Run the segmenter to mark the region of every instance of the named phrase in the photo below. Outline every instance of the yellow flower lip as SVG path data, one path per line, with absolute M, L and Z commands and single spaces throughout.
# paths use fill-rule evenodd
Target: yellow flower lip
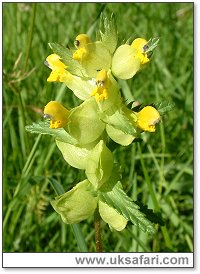
M 54 129 L 59 128 L 61 128 L 67 125 L 68 121 L 69 111 L 58 102 L 56 101 L 51 101 L 45 106 L 44 111 L 44 118 L 47 118 L 51 120 L 50 123 L 50 128 Z
M 77 49 L 73 54 L 72 58 L 78 61 L 82 60 L 82 58 L 84 58 L 87 54 L 87 50 L 85 48 L 86 45 L 90 43 L 91 43 L 90 37 L 86 34 L 79 34 L 76 38 L 74 42 L 74 44 Z
M 151 132 L 155 132 L 156 128 L 155 125 L 160 122 L 160 116 L 159 112 L 153 107 L 151 106 L 147 106 L 142 109 L 142 110 L 137 113 L 137 126 L 141 129 L 145 131 Z
M 131 47 L 137 50 L 138 52 L 138 56 L 141 62 L 141 64 L 145 64 L 145 63 L 149 62 L 149 59 L 147 54 L 145 53 L 148 49 L 148 41 L 142 38 L 137 38 L 132 42 Z
M 46 63 L 48 67 L 53 70 L 64 70 L 68 67 L 61 61 L 60 60 L 61 58 L 56 54 L 52 53 L 54 54 L 49 55 L 46 59 L 45 65 Z
M 97 74 L 96 79 L 96 85 L 95 89 L 91 92 L 91 96 L 95 96 L 96 100 L 96 101 L 105 100 L 103 99 L 108 99 L 108 95 L 107 78 L 107 73 L 105 69 L 101 69 Z
M 85 46 L 86 44 L 91 43 L 90 37 L 86 34 L 79 34 L 76 38 L 74 42 L 75 47 L 77 48 L 81 48 Z
M 66 70 L 67 66 L 61 61 L 60 60 L 61 58 L 56 54 L 50 54 L 46 59 L 45 63 L 52 71 L 50 75 L 47 80 L 47 82 L 64 82 L 65 76 L 67 71 Z

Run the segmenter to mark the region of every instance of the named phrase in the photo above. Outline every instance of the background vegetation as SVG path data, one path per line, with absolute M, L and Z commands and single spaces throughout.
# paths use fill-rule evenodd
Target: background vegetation
M 136 251 L 159 252 L 170 251 L 188 252 L 193 251 L 193 91 L 193 3 L 111 3 L 107 4 L 95 3 L 3 3 L 3 74 L 4 78 L 3 91 L 3 220 L 3 246 L 5 252 L 78 252 L 79 249 L 70 226 L 64 224 L 48 202 L 56 196 L 51 185 L 51 181 L 61 183 L 66 192 L 84 176 L 65 163 L 51 136 L 33 135 L 25 131 L 25 126 L 41 119 L 43 107 L 51 100 L 58 100 L 71 108 L 79 103 L 69 90 L 60 83 L 46 83 L 50 70 L 42 63 L 51 52 L 47 42 L 55 42 L 71 46 L 77 34 L 89 32 L 95 40 L 95 29 L 98 25 L 98 20 L 101 10 L 108 14 L 115 12 L 120 40 L 139 37 L 160 37 L 160 43 L 148 66 L 125 84 L 121 83 L 125 97 L 147 104 L 167 100 L 175 103 L 175 109 L 165 115 L 155 134 L 144 134 L 140 146 L 134 143 L 128 147 L 117 148 L 115 152 L 116 161 L 120 162 L 123 173 L 124 190 L 135 200 L 139 200 L 150 208 L 156 209 L 151 197 L 148 185 L 150 183 L 154 190 L 162 217 L 165 221 L 164 230 L 158 227 L 158 233 L 152 238 L 131 225 L 121 232 L 111 232 L 106 224 L 102 223 L 104 251 L 111 252 Z M 89 252 L 95 251 L 93 219 L 91 218 L 80 224 Z

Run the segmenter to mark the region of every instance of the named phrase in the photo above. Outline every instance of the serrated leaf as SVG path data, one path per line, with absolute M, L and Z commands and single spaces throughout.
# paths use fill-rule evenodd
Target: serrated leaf
M 109 50 L 111 53 L 111 54 L 115 51 L 117 44 L 118 40 L 118 36 L 116 24 L 115 18 L 113 14 L 111 16 L 109 20 L 108 18 L 103 16 L 103 14 L 101 14 L 100 20 L 99 31 L 99 35 L 102 42 Z
M 66 132 L 63 128 L 53 129 L 49 128 L 49 123 L 45 121 L 46 122 L 41 122 L 43 121 L 36 123 L 34 123 L 25 127 L 26 131 L 31 132 L 29 133 L 46 134 L 54 136 L 57 140 L 65 142 L 73 145 L 77 144 L 77 142 L 75 138 L 74 138 Z
M 165 224 L 165 222 L 162 217 L 160 212 L 156 212 L 156 213 L 151 209 L 148 208 L 147 205 L 143 205 L 140 201 L 135 201 L 136 204 L 139 205 L 140 209 L 141 212 L 145 214 L 152 223 L 159 224 L 160 226 L 164 226 Z
M 131 198 L 126 195 L 126 194 L 121 187 L 121 183 L 117 183 L 110 192 L 102 192 L 99 194 L 102 201 L 106 203 L 110 206 L 114 208 L 128 220 L 129 220 L 135 225 L 145 232 L 146 232 L 150 234 L 154 234 L 156 231 L 151 221 L 149 221 L 145 215 L 139 210 L 139 206 L 131 200 Z
M 166 101 L 162 101 L 164 102 L 160 102 L 152 104 L 155 108 L 159 111 L 160 115 L 163 115 L 170 111 L 175 107 L 175 103 L 174 102 Z
M 72 58 L 72 52 L 67 48 L 57 43 L 49 43 L 49 45 L 53 52 L 58 55 L 61 59 L 62 62 L 67 66 L 67 70 L 73 74 L 77 75 L 78 76 L 83 76 L 82 68 L 78 61 L 77 61 Z
M 111 115 L 107 115 L 106 112 L 101 115 L 101 120 L 109 125 L 110 125 L 119 130 L 120 130 L 126 134 L 128 134 L 132 135 L 136 134 L 136 130 L 132 123 L 129 120 L 125 115 L 122 110 L 118 110 Z

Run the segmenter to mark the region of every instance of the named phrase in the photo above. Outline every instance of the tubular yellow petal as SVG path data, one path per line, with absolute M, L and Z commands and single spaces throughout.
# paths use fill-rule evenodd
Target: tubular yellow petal
M 75 60 L 80 61 L 85 57 L 86 57 L 87 53 L 87 51 L 84 47 L 80 47 L 82 48 L 77 49 L 73 54 L 72 58 Z
M 141 63 L 141 64 L 145 64 L 145 63 L 149 62 L 149 58 L 148 58 L 146 53 L 145 52 L 145 46 L 146 46 L 148 42 L 145 39 L 141 38 L 137 38 L 132 42 L 131 47 L 137 50 L 138 52 L 138 58 L 140 59 Z
M 151 132 L 155 132 L 156 128 L 155 126 L 160 120 L 160 115 L 159 113 L 154 107 L 150 106 L 145 106 L 141 111 L 137 113 L 137 126 L 141 129 L 145 131 Z
M 52 54 L 50 55 L 46 58 L 46 60 L 48 65 L 50 69 L 55 70 L 57 70 L 64 71 L 67 67 L 64 63 L 60 61 L 61 58 L 56 54 Z
M 103 69 L 97 73 L 96 80 L 96 86 L 92 92 L 91 91 L 91 96 L 95 96 L 96 100 L 96 101 L 105 100 L 103 99 L 108 99 L 108 92 L 107 85 L 108 87 L 107 78 L 107 73 L 105 69 Z
M 50 118 L 51 122 L 50 123 L 50 128 L 55 128 L 53 129 L 60 128 L 61 128 L 67 125 L 68 121 L 69 111 L 58 102 L 54 101 L 50 101 L 45 107 L 44 110 L 44 114 L 45 116 Z
M 76 47 L 77 48 L 81 48 L 85 46 L 86 44 L 91 43 L 90 37 L 86 34 L 79 34 L 76 38 L 74 43 Z

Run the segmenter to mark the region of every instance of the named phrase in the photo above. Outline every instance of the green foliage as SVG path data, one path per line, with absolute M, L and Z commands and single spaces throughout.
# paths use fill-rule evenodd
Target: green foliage
M 46 135 L 39 137 L 24 130 L 25 126 L 39 120 L 43 109 L 47 102 L 56 99 L 71 107 L 77 106 L 79 102 L 69 91 L 60 84 L 45 83 L 50 71 L 43 63 L 47 56 L 52 53 L 51 49 L 47 46 L 48 42 L 54 41 L 64 46 L 72 45 L 77 34 L 90 31 L 91 37 L 95 40 L 94 26 L 98 24 L 99 15 L 103 8 L 106 13 L 115 13 L 120 42 L 125 37 L 143 37 L 147 39 L 154 37 L 160 37 L 159 45 L 151 57 L 151 63 L 125 85 L 120 82 L 124 96 L 129 102 L 134 100 L 146 105 L 150 103 L 167 101 L 175 104 L 175 108 L 164 115 L 156 133 L 152 135 L 144 133 L 141 148 L 147 176 L 144 176 L 136 144 L 126 147 L 117 147 L 114 154 L 116 162 L 120 163 L 123 174 L 122 182 L 125 193 L 135 201 L 140 196 L 144 205 L 148 204 L 148 208 L 155 210 L 147 183 L 148 177 L 156 195 L 165 226 L 159 227 L 156 234 L 150 239 L 135 226 L 130 226 L 122 232 L 111 232 L 107 226 L 102 224 L 104 247 L 105 252 L 164 252 L 168 250 L 165 233 L 161 228 L 165 227 L 171 242 L 171 252 L 193 252 L 193 141 L 191 137 L 193 128 L 193 3 L 68 3 L 3 3 L 3 74 L 4 78 L 3 93 L 3 214 L 4 218 L 3 249 L 7 252 L 75 252 L 79 251 L 72 229 L 61 221 L 48 202 L 56 196 L 49 179 L 53 179 L 63 186 L 64 191 L 70 190 L 76 183 L 84 179 L 83 174 L 65 164 L 52 138 Z M 80 224 L 89 252 L 95 251 L 94 240 L 93 220 L 89 219 Z
M 116 22 L 114 14 L 111 15 L 110 19 L 101 14 L 99 26 L 99 33 L 97 33 L 97 39 L 100 39 L 103 43 L 110 51 L 112 54 L 115 50 L 117 45 L 118 40 L 118 36 Z
M 110 206 L 114 208 L 120 213 L 128 220 L 129 220 L 135 225 L 141 229 L 145 232 L 147 231 L 150 234 L 154 234 L 156 231 L 152 224 L 139 209 L 139 206 L 134 203 L 126 194 L 122 189 L 120 182 L 113 187 L 111 191 L 107 192 L 101 192 L 100 196 L 103 202 L 104 201 L 105 202 Z
M 53 53 L 57 54 L 61 59 L 63 63 L 67 65 L 67 67 L 68 71 L 74 74 L 83 76 L 82 75 L 80 71 L 80 66 L 78 62 L 77 61 L 72 59 L 72 52 L 67 48 L 57 43 L 49 43 L 50 48 L 51 48 Z
M 34 123 L 25 127 L 26 131 L 31 132 L 29 133 L 46 134 L 54 136 L 57 140 L 68 143 L 73 145 L 77 144 L 77 141 L 62 128 L 54 129 L 49 128 L 49 122 L 37 122 L 39 123 Z

